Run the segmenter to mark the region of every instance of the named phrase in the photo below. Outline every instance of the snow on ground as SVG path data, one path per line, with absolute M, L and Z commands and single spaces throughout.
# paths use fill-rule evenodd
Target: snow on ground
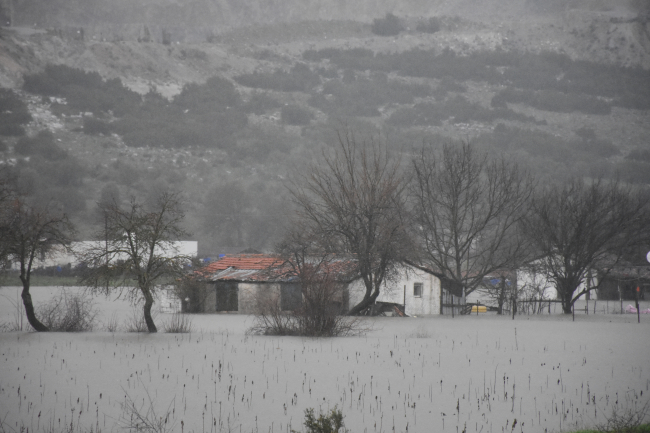
M 650 396 L 650 348 L 647 337 L 650 330 L 650 315 L 642 315 L 638 325 L 636 315 L 606 314 L 576 314 L 576 320 L 560 315 L 501 317 L 490 315 L 450 317 L 367 319 L 374 329 L 364 337 L 317 339 L 286 337 L 247 336 L 244 331 L 252 324 L 252 317 L 241 315 L 193 315 L 195 332 L 188 334 L 141 334 L 99 331 L 81 334 L 16 332 L 0 333 L 0 419 L 3 431 L 62 431 L 68 428 L 109 432 L 130 424 L 132 414 L 123 403 L 133 402 L 141 415 L 146 416 L 150 408 L 167 420 L 168 431 L 197 432 L 239 431 L 244 432 L 287 432 L 301 429 L 305 408 L 328 409 L 338 406 L 345 416 L 346 425 L 352 432 L 561 432 L 603 421 L 616 403 L 623 408 L 641 407 Z M 104 311 L 104 319 L 115 314 L 121 321 L 132 313 L 127 302 L 98 299 L 97 309 Z M 0 288 L 0 322 L 13 321 L 16 288 Z M 51 296 L 55 288 L 33 288 L 33 296 L 37 304 Z M 170 316 L 162 313 L 156 318 L 159 324 Z

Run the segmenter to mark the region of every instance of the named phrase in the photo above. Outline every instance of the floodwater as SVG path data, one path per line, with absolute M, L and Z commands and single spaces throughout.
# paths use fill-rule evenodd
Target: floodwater
M 113 431 L 135 426 L 136 415 L 169 431 L 198 432 L 240 431 L 245 432 L 288 432 L 302 429 L 305 408 L 326 411 L 336 406 L 344 414 L 346 427 L 355 432 L 503 432 L 557 432 L 603 424 L 613 411 L 640 410 L 650 397 L 650 346 L 646 343 L 650 327 L 650 315 L 642 315 L 638 325 L 636 315 L 599 314 L 599 303 L 595 314 L 558 315 L 519 315 L 514 319 L 487 314 L 456 317 L 400 318 L 382 317 L 365 321 L 373 329 L 364 337 L 310 339 L 294 337 L 247 336 L 245 330 L 253 324 L 251 315 L 191 315 L 195 331 L 190 334 L 145 334 L 99 331 L 75 334 L 57 333 L 41 334 L 24 331 L 0 333 L 0 418 L 6 431 L 30 428 L 31 432 L 72 429 L 76 431 Z M 113 315 L 123 321 L 133 313 L 127 301 L 97 298 L 97 307 L 105 318 Z M 0 296 L 0 323 L 13 320 L 15 309 L 5 296 Z M 46 301 L 57 289 L 34 288 L 34 303 Z M 15 288 L 0 288 L 0 295 L 16 296 Z M 160 312 L 156 320 L 160 324 L 171 316 Z

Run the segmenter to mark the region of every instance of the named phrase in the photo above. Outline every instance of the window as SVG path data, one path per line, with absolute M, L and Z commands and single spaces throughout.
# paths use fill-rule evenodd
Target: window
M 414 297 L 422 297 L 422 283 L 414 283 L 414 288 L 413 293 Z

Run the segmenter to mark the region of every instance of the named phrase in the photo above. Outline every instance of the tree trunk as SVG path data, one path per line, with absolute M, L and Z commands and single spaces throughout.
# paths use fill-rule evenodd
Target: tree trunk
M 34 307 L 32 301 L 31 295 L 29 291 L 29 281 L 24 279 L 21 275 L 21 279 L 23 282 L 23 290 L 21 295 L 25 309 L 26 314 L 29 324 L 38 332 L 45 332 L 49 331 L 49 328 L 39 321 L 36 317 Z
M 351 316 L 355 316 L 375 302 L 379 294 L 379 290 L 375 290 L 373 294 L 370 290 L 367 290 L 366 295 L 362 301 L 348 311 L 347 315 Z
M 151 310 L 154 302 L 153 297 L 149 289 L 141 289 L 144 295 L 145 301 L 143 309 L 145 322 L 150 333 L 157 333 L 157 328 L 154 322 L 151 314 Z
M 572 305 L 573 307 L 572 297 L 574 290 L 572 287 L 568 287 L 560 286 L 559 289 L 563 312 L 565 314 L 572 314 Z

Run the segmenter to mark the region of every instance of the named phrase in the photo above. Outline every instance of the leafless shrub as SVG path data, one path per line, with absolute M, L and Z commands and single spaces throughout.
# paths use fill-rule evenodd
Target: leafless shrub
M 147 388 L 145 386 L 146 400 L 142 398 L 142 403 L 138 405 L 134 399 L 125 390 L 125 402 L 121 403 L 122 413 L 119 423 L 121 427 L 130 431 L 153 433 L 165 433 L 174 431 L 175 421 L 172 417 L 172 408 L 175 400 L 171 401 L 164 413 L 157 413 L 155 407 L 155 402 L 152 398 Z
M 297 335 L 296 324 L 292 312 L 282 311 L 279 296 L 275 294 L 263 293 L 257 295 L 255 299 L 255 318 L 253 326 L 247 330 L 247 334 L 272 335 Z
M 266 293 L 258 296 L 256 300 L 256 308 L 254 325 L 246 332 L 250 334 L 277 335 L 296 335 L 318 337 L 326 337 L 360 335 L 364 334 L 370 330 L 369 326 L 358 317 L 343 316 L 342 304 L 344 293 L 343 286 L 327 273 L 315 272 L 310 272 L 303 270 L 301 277 L 302 281 L 302 301 L 301 306 L 292 311 L 282 311 L 280 296 Z
M 606 421 L 596 426 L 597 430 L 601 432 L 631 433 L 644 422 L 650 410 L 650 400 L 646 401 L 642 406 L 638 400 L 627 401 L 622 404 L 615 404 L 612 408 L 609 416 L 605 415 Z
M 118 331 L 120 327 L 118 322 L 117 315 L 114 313 L 104 324 L 104 329 L 108 332 L 109 332 L 113 333 Z
M 20 297 L 20 292 L 18 289 L 16 292 L 16 300 L 12 299 L 6 294 L 1 295 L 6 299 L 12 304 L 13 310 L 13 316 L 12 320 L 0 323 L 0 332 L 5 332 L 22 331 L 24 322 L 23 319 L 25 316 L 24 305 Z
M 80 293 L 72 294 L 63 289 L 59 294 L 47 303 L 42 305 L 37 308 L 37 316 L 40 317 L 41 321 L 50 331 L 67 332 L 85 332 L 92 331 L 95 325 L 97 313 L 94 309 L 94 303 L 91 297 L 84 292 Z
M 410 334 L 409 333 L 409 337 L 414 338 L 431 338 L 432 336 L 431 332 L 422 324 L 417 327 L 417 329 Z
M 191 318 L 187 315 L 180 313 L 174 313 L 168 321 L 163 324 L 163 328 L 165 333 L 191 333 L 193 330 L 193 326 Z

